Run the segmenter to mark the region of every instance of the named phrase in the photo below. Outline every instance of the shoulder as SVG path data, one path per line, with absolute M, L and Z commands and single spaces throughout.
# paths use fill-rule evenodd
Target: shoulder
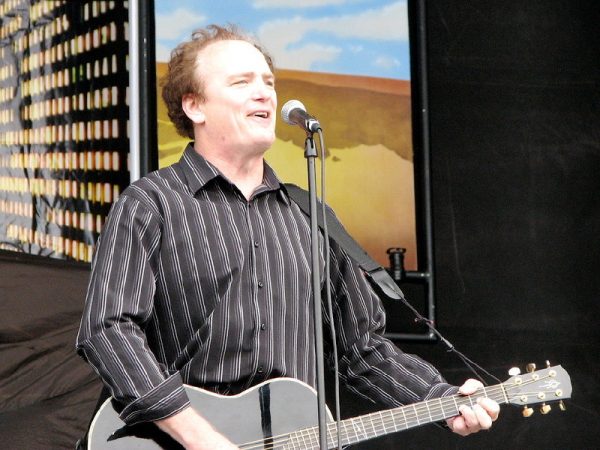
M 176 201 L 178 197 L 191 195 L 187 187 L 183 177 L 176 164 L 154 171 L 132 183 L 122 192 L 122 197 L 135 200 L 151 211 L 159 214 L 166 204 Z

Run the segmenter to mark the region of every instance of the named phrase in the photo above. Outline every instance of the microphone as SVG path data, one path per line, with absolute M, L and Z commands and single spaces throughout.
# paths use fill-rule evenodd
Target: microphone
M 322 128 L 321 127 L 317 119 L 307 113 L 305 106 L 299 100 L 290 100 L 282 106 L 281 114 L 282 120 L 289 125 L 297 125 L 304 129 L 308 133 L 313 133 Z

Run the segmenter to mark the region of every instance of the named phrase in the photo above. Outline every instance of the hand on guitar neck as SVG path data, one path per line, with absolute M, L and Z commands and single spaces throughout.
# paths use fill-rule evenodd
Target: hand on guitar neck
M 483 430 L 487 430 L 492 426 L 492 422 L 498 419 L 500 407 L 497 402 L 489 398 L 483 397 L 478 399 L 476 404 L 471 407 L 462 404 L 459 409 L 461 415 L 447 419 L 447 426 L 455 433 L 464 436 Z M 459 393 L 463 395 L 469 395 L 473 394 L 484 385 L 480 381 L 473 379 L 468 379 L 459 389 Z
M 163 431 L 167 433 L 187 450 L 239 450 L 239 448 L 219 433 L 199 414 L 192 407 L 188 407 L 177 414 L 155 422 L 158 427 Z

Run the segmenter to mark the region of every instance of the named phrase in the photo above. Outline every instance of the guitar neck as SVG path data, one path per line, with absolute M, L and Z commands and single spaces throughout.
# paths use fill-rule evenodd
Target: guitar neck
M 464 405 L 471 406 L 475 405 L 477 397 L 488 397 L 500 404 L 507 403 L 508 400 L 502 384 L 484 388 L 469 396 L 457 395 L 429 400 L 408 405 L 389 410 L 369 414 L 341 421 L 341 426 L 343 431 L 341 439 L 344 445 L 350 444 L 427 424 L 441 421 L 458 415 L 460 406 Z M 334 437 L 337 433 L 336 424 L 331 424 L 329 431 Z
M 388 410 L 368 414 L 340 421 L 340 439 L 343 446 L 353 444 L 377 437 L 431 423 L 441 421 L 459 414 L 459 409 L 462 405 L 473 406 L 478 397 L 487 397 L 500 404 L 509 403 L 503 384 L 482 388 L 470 396 L 456 395 L 424 401 Z M 296 441 L 303 442 L 318 440 L 318 427 L 313 427 L 296 432 L 292 438 L 292 442 Z M 337 448 L 338 435 L 337 430 L 337 423 L 328 423 L 327 428 L 329 448 Z

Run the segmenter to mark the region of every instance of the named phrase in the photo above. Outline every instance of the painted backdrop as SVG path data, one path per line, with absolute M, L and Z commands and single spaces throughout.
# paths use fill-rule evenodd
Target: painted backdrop
M 214 2 L 155 0 L 157 73 L 158 80 L 164 73 L 170 50 L 183 40 L 188 39 L 193 29 L 213 23 L 234 23 L 256 36 L 275 58 L 278 97 L 280 106 L 290 99 L 299 99 L 311 114 L 318 118 L 324 130 L 327 148 L 327 201 L 336 211 L 342 222 L 373 258 L 386 267 L 389 263 L 386 250 L 391 247 L 407 248 L 406 269 L 416 270 L 416 250 L 414 178 L 411 120 L 411 96 L 407 4 L 403 1 L 361 0 L 307 0 L 300 2 L 289 0 L 229 0 Z M 304 133 L 297 127 L 292 127 L 279 120 L 276 128 L 277 138 L 275 145 L 267 153 L 267 159 L 283 181 L 307 186 L 306 162 L 304 158 Z M 158 94 L 158 133 L 160 166 L 164 167 L 178 160 L 188 140 L 177 134 L 167 116 L 165 107 Z

